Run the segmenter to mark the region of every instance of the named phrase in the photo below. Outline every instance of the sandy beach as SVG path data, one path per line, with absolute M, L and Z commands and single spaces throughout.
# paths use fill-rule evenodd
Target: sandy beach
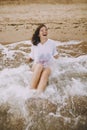
M 22 5 L 24 4 L 18 5 L 14 4 L 8 5 L 0 5 L 0 43 L 6 44 L 7 43 L 11 43 L 24 40 L 30 40 L 32 36 L 33 32 L 39 24 L 43 23 L 47 25 L 49 32 L 49 38 L 51 38 L 55 40 L 62 41 L 76 40 L 87 41 L 87 4 L 83 3 L 84 4 L 51 4 L 47 3 L 49 4 L 30 4 Z

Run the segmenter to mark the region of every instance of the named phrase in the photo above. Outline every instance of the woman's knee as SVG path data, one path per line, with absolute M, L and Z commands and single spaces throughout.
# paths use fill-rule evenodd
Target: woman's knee
M 43 65 L 41 64 L 37 64 L 35 70 L 39 70 L 37 71 L 42 72 L 43 70 Z
M 43 66 L 40 64 L 34 64 L 31 69 L 34 73 L 35 70 L 39 70 L 42 71 L 43 70 Z
M 51 69 L 49 68 L 45 68 L 43 72 L 43 79 L 48 79 L 48 77 L 49 77 L 51 73 Z
M 48 66 L 45 70 L 46 74 L 49 76 L 51 74 L 51 70 Z

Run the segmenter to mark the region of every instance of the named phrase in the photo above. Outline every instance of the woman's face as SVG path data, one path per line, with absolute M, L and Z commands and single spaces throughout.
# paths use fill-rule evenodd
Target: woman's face
M 39 32 L 39 36 L 40 38 L 45 37 L 47 37 L 48 33 L 48 29 L 46 27 L 42 27 Z

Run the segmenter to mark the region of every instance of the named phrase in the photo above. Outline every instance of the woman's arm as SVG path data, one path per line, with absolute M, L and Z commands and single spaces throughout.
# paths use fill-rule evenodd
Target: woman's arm
M 34 46 L 32 44 L 30 55 L 29 53 L 29 57 L 26 61 L 26 63 L 28 63 L 34 60 Z

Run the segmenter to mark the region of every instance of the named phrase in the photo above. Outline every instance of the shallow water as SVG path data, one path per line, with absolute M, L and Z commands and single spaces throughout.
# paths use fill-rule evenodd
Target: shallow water
M 35 97 L 35 98 L 39 97 L 43 99 L 47 99 L 53 103 L 57 104 L 57 111 L 55 115 L 56 116 L 61 116 L 60 110 L 66 103 L 66 99 L 69 99 L 69 97 L 79 96 L 82 97 L 87 97 L 87 44 L 86 42 L 78 41 L 72 41 L 64 42 L 56 41 L 57 48 L 59 53 L 59 57 L 56 61 L 55 59 L 54 71 L 51 76 L 50 76 L 48 85 L 44 93 L 38 95 L 36 91 L 32 90 L 29 89 L 30 85 L 29 86 L 32 74 L 30 70 L 31 64 L 26 64 L 25 62 L 28 57 L 29 53 L 30 53 L 31 43 L 30 41 L 23 41 L 19 42 L 6 45 L 4 45 L 0 44 L 0 106 L 2 106 L 2 104 L 10 104 L 10 107 L 9 112 L 12 113 L 18 114 L 20 117 L 20 112 L 21 114 L 21 118 L 22 116 L 26 119 L 25 123 L 26 122 L 25 128 L 21 129 L 28 130 L 29 128 L 29 120 L 27 116 L 27 112 L 26 108 L 25 101 L 31 98 Z M 63 115 L 65 121 L 71 118 L 66 114 L 65 118 Z M 76 123 L 77 117 L 78 116 L 74 115 L 75 121 L 74 126 Z M 83 119 L 84 122 L 86 118 L 87 120 L 87 115 L 85 115 L 85 119 Z M 84 130 L 86 130 L 87 126 L 86 127 L 85 125 Z M 16 107 L 17 111 L 14 109 Z M 72 112 L 72 114 L 76 114 L 74 113 Z M 34 130 L 34 129 L 35 128 L 31 129 Z M 19 130 L 22 128 L 18 129 Z

